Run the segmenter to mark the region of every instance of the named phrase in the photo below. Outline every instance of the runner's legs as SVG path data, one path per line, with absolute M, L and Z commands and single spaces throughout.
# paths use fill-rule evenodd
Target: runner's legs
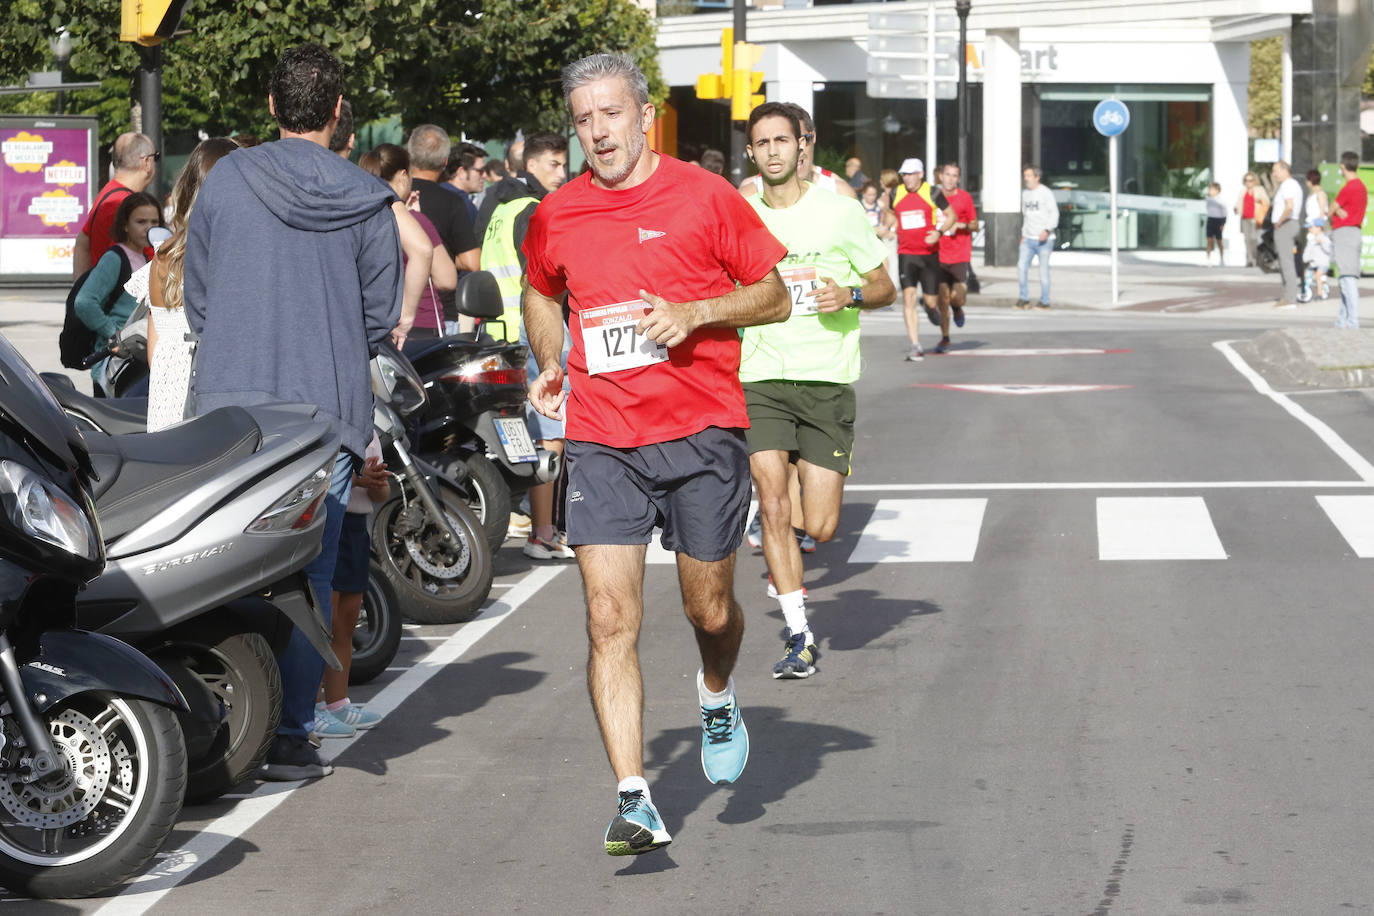
M 642 598 L 646 545 L 581 545 L 576 554 L 583 580 L 588 611 L 587 624 L 589 642 L 588 687 L 608 757 L 617 779 L 643 775 L 643 684 L 636 646 L 642 621 Z
M 758 451 L 750 455 L 750 468 L 759 500 L 759 509 L 763 525 L 763 547 L 766 564 L 778 594 L 786 594 L 802 588 L 803 568 L 802 556 L 793 532 L 793 510 L 788 481 L 790 464 L 788 453 L 780 450 Z
M 708 690 L 718 693 L 727 689 L 731 672 L 735 666 L 744 631 L 743 610 L 734 597 L 733 587 L 735 555 L 709 562 L 698 560 L 684 553 L 677 553 L 677 562 L 684 612 L 694 629 L 702 661 L 703 680 Z
M 842 500 L 845 475 L 802 459 L 797 462 L 798 475 L 801 479 L 802 489 L 803 512 L 806 523 L 806 532 L 818 542 L 827 542 L 833 537 L 837 528 Z

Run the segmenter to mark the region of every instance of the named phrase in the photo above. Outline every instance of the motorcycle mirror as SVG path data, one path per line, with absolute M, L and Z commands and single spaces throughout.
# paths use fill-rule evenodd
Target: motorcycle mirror
M 480 270 L 466 274 L 460 279 L 455 294 L 456 309 L 460 314 L 484 320 L 490 320 L 502 317 L 504 309 L 501 293 L 496 278 L 488 271 Z
M 148 234 L 148 243 L 155 251 L 166 241 L 172 237 L 172 231 L 162 226 L 156 226 L 149 229 Z

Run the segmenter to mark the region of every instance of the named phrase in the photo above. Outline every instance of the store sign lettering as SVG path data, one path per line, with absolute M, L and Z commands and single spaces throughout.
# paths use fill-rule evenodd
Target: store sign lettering
M 1058 56 L 1059 50 L 1055 44 L 1022 47 L 1020 51 L 1022 75 L 1028 75 L 1048 73 L 1059 70 Z M 983 66 L 978 46 L 970 42 L 966 47 L 966 58 L 968 66 L 971 70 L 982 72 Z

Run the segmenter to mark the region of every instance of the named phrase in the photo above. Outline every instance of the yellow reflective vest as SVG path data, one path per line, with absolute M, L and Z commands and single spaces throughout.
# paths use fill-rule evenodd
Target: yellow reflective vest
M 510 342 L 518 341 L 521 327 L 522 271 L 519 254 L 514 241 L 514 229 L 517 216 L 538 203 L 537 198 L 530 196 L 517 198 L 500 204 L 494 209 L 484 235 L 480 256 L 480 268 L 493 274 L 497 281 L 504 307 L 505 339 Z

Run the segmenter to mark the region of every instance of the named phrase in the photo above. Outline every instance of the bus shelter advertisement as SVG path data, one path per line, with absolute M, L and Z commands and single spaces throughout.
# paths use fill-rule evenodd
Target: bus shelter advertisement
M 0 117 L 0 281 L 19 282 L 58 280 L 70 282 L 74 241 L 86 218 L 95 189 L 97 123 L 91 118 L 28 118 Z

